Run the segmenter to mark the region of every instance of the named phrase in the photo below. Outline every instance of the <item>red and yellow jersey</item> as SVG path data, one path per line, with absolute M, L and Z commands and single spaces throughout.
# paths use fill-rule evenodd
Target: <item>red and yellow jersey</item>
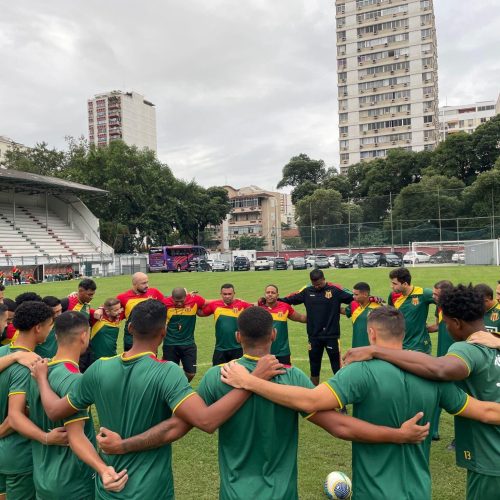
M 155 288 L 149 288 L 146 292 L 142 293 L 138 293 L 133 290 L 128 290 L 128 291 L 118 295 L 117 298 L 120 302 L 122 306 L 124 313 L 124 317 L 128 320 L 133 309 L 136 305 L 145 300 L 152 299 L 164 301 L 166 299 L 161 292 Z
M 271 346 L 271 354 L 278 356 L 283 356 L 290 355 L 290 350 L 288 332 L 288 318 L 295 313 L 294 307 L 284 302 L 277 301 L 275 305 L 271 308 L 265 304 L 260 304 L 258 305 L 268 311 L 273 316 L 273 326 L 276 331 L 276 337 Z
M 367 330 L 367 321 L 369 313 L 381 305 L 375 302 L 370 302 L 364 306 L 355 301 L 354 301 L 346 307 L 345 311 L 346 317 L 350 318 L 353 326 L 352 347 L 368 346 L 369 342 Z
M 80 302 L 77 295 L 73 294 L 67 297 L 68 302 L 67 311 L 77 311 L 82 313 L 89 317 L 90 320 L 94 315 L 95 309 L 90 308 L 90 304 Z
M 2 336 L 1 344 L 6 345 L 12 343 L 15 338 L 17 338 L 19 332 L 16 329 L 12 323 L 9 323 L 6 327 Z
M 205 299 L 201 296 L 197 295 L 187 294 L 184 302 L 184 306 L 179 308 L 175 306 L 174 301 L 171 296 L 167 298 L 163 301 L 167 308 L 167 326 L 166 335 L 164 341 L 164 346 L 169 345 L 189 345 L 194 343 L 194 334 L 196 323 L 196 317 L 197 311 L 205 305 Z

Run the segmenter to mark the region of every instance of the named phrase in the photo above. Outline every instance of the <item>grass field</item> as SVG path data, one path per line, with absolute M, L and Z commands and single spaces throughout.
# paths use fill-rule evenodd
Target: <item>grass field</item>
M 264 272 L 156 274 L 150 275 L 150 286 L 159 288 L 166 296 L 174 286 L 184 286 L 189 290 L 196 290 L 207 299 L 217 298 L 221 283 L 230 282 L 234 284 L 237 297 L 254 302 L 262 293 L 265 285 L 272 283 L 279 286 L 281 294 L 285 295 L 308 283 L 308 271 L 262 271 Z M 205 434 L 195 429 L 173 446 L 176 497 L 180 500 L 201 499 L 217 499 L 218 493 L 217 436 Z M 327 474 L 333 470 L 339 470 L 351 475 L 351 447 L 349 443 L 334 438 L 319 428 L 305 421 L 301 421 L 299 444 L 299 495 L 302 500 L 323 499 L 322 484 Z M 445 450 L 452 438 L 453 426 L 452 417 L 446 414 L 442 417 L 440 430 L 441 440 L 432 444 L 431 465 L 433 484 L 433 499 L 459 499 L 465 497 L 465 472 L 455 466 L 454 453 Z M 497 269 L 492 267 L 432 267 L 411 269 L 414 284 L 428 288 L 441 279 L 449 279 L 456 283 L 487 283 L 493 286 L 500 277 Z M 350 288 L 358 281 L 366 281 L 371 284 L 373 294 L 387 298 L 389 290 L 388 269 L 359 269 L 329 270 L 325 272 L 327 279 Z M 213 318 L 198 318 L 196 337 L 198 348 L 198 374 L 192 383 L 195 388 L 206 370 L 210 367 L 214 343 Z M 76 289 L 78 281 L 7 287 L 5 296 L 13 298 L 23 291 L 35 291 L 41 295 L 64 296 Z M 293 363 L 308 374 L 307 343 L 304 325 L 290 322 L 289 329 Z M 116 295 L 130 288 L 130 276 L 97 279 L 98 288 L 93 304 L 100 304 L 105 298 Z M 341 324 L 342 333 L 341 342 L 343 351 L 350 347 L 351 337 L 351 327 L 348 320 L 342 317 Z M 325 355 L 321 377 L 322 381 L 330 377 L 331 372 Z M 429 321 L 434 322 L 434 307 L 430 308 Z

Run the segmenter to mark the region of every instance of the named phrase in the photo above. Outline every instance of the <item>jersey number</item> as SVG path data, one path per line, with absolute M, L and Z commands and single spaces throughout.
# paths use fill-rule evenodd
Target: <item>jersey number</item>
M 467 460 L 471 460 L 471 452 L 467 450 L 464 450 L 464 458 Z

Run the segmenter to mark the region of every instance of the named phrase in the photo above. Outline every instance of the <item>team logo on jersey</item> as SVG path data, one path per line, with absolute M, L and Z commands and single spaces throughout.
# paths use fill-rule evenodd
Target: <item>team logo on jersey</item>
M 277 316 L 279 317 L 277 318 L 282 318 L 283 317 L 283 313 L 282 312 L 278 312 Z
M 237 315 L 239 311 L 240 310 L 236 307 L 232 309 L 233 313 Z
M 418 306 L 419 304 L 419 298 L 417 297 L 413 297 L 412 299 L 412 303 L 414 306 Z
M 500 368 L 500 355 L 496 355 L 495 361 L 494 365 L 495 363 L 495 366 L 499 366 Z M 497 385 L 498 387 L 498 384 Z
M 325 292 L 325 298 L 330 299 L 332 298 L 332 292 L 333 291 L 329 290 Z
M 187 313 L 191 312 L 191 307 L 186 307 L 185 306 L 184 311 Z
M 495 321 L 494 322 L 498 321 L 499 317 L 499 315 L 496 311 L 495 313 L 492 313 L 490 317 L 491 321 Z

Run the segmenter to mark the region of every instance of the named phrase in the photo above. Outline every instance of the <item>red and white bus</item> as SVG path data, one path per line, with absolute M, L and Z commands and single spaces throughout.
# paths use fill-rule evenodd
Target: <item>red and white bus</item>
M 198 259 L 207 259 L 207 251 L 203 246 L 189 245 L 178 245 L 155 247 L 151 247 L 149 251 L 149 272 L 161 272 L 189 270 L 189 265 L 191 261 Z

